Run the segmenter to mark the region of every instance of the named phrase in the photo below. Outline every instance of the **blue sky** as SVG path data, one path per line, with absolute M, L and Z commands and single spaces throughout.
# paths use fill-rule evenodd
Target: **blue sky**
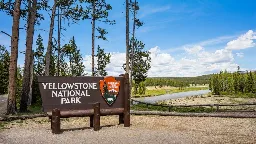
M 238 65 L 244 70 L 255 70 L 256 66 L 253 62 L 256 58 L 253 56 L 255 52 L 256 26 L 256 12 L 255 8 L 256 0 L 156 0 L 138 0 L 141 8 L 137 16 L 146 24 L 140 28 L 136 32 L 138 39 L 143 41 L 146 45 L 145 49 L 151 51 L 152 63 L 152 67 L 149 72 L 149 76 L 194 76 L 211 73 L 226 69 L 229 71 L 235 71 Z M 109 33 L 107 36 L 108 41 L 97 40 L 95 44 L 99 45 L 107 51 L 112 53 L 111 64 L 108 65 L 107 69 L 110 75 L 117 75 L 124 72 L 121 67 L 124 62 L 125 42 L 125 9 L 124 0 L 105 0 L 112 5 L 113 9 L 109 14 L 109 18 L 116 20 L 116 25 L 103 25 L 98 22 L 96 25 L 100 25 L 107 29 Z M 86 67 L 86 72 L 90 71 L 91 38 L 91 27 L 89 19 L 67 27 L 67 31 L 63 32 L 62 44 L 67 43 L 72 36 L 75 36 L 78 47 L 81 49 Z M 35 40 L 39 33 L 43 36 L 45 47 L 47 46 L 48 34 L 50 21 L 48 15 L 46 15 L 45 21 L 41 22 L 41 25 L 36 27 Z M 0 15 L 2 22 L 0 25 L 0 29 L 11 34 L 12 18 L 1 12 Z M 20 36 L 19 52 L 25 49 L 25 31 L 21 29 Z M 10 38 L 0 33 L 0 44 L 4 44 L 8 47 L 10 44 Z M 18 64 L 24 65 L 24 55 L 19 53 L 19 59 Z M 21 26 L 25 25 L 25 21 L 21 20 Z M 39 30 L 44 29 L 45 31 Z

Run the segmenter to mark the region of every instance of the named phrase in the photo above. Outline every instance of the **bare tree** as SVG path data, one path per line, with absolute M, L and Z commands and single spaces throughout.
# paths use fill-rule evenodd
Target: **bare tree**
M 47 49 L 46 56 L 46 58 L 45 73 L 46 76 L 49 76 L 50 65 L 52 49 L 52 39 L 53 35 L 54 23 L 55 16 L 57 4 L 57 0 L 54 0 L 54 3 L 52 9 L 51 21 L 50 26 L 49 36 Z
M 92 7 L 92 76 L 96 75 L 95 74 L 94 65 L 95 67 L 94 62 L 94 55 L 95 47 L 94 49 L 95 41 L 95 0 L 93 0 Z
M 135 37 L 135 29 L 136 23 L 135 25 L 136 21 L 135 23 L 136 19 L 136 5 L 137 1 L 135 0 L 134 3 L 133 7 L 134 5 L 133 15 L 133 27 L 132 38 L 134 41 Z M 132 89 L 132 76 L 133 66 L 134 58 L 133 60 L 134 52 L 134 45 L 135 47 L 134 43 L 132 48 L 131 46 L 132 51 L 131 49 L 131 63 L 130 78 L 130 85 Z M 131 0 L 130 2 L 132 3 Z
M 61 36 L 61 27 L 62 21 L 61 23 L 62 17 L 60 13 L 60 7 L 58 7 L 58 50 L 57 65 L 57 76 L 59 76 L 59 74 L 60 70 L 59 72 L 60 67 L 59 69 L 60 65 L 60 60 L 61 46 L 60 42 Z
M 125 68 L 126 72 L 127 73 L 129 74 L 129 2 L 130 1 L 126 0 L 126 70 Z

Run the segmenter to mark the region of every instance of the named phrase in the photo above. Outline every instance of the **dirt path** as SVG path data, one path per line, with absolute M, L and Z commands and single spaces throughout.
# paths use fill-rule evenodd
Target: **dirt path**
M 7 95 L 0 95 L 0 116 L 6 113 L 7 103 Z
M 140 143 L 138 144 L 175 143 L 189 144 L 192 143 L 219 143 L 256 143 L 256 119 L 242 119 L 220 118 L 210 118 L 188 117 L 177 117 L 143 116 L 137 116 L 131 115 L 131 122 L 132 124 L 130 128 L 126 128 L 122 125 L 118 125 L 118 117 L 114 116 L 106 117 L 101 117 L 101 126 L 103 126 L 101 130 L 96 132 L 89 128 L 88 118 L 77 118 L 63 119 L 61 127 L 64 130 L 62 134 L 58 135 L 52 135 L 50 128 L 50 124 L 47 118 L 40 118 L 23 121 L 16 121 L 16 123 L 9 124 L 7 129 L 0 131 L 0 143 L 9 144 L 13 144 L 17 143 L 21 144 L 34 143 L 44 143 L 48 144 L 53 143 L 60 144 L 83 143 L 91 143 L 108 144 L 112 143 L 121 144 L 129 144 Z

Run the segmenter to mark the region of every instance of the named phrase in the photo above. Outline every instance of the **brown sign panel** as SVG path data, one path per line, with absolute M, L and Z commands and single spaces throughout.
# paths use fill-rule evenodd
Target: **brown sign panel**
M 38 80 L 44 111 L 47 112 L 52 111 L 55 107 L 62 111 L 69 110 L 83 110 L 92 109 L 94 103 L 99 102 L 102 109 L 120 108 L 124 108 L 124 77 L 92 77 L 88 76 L 82 77 L 66 77 L 44 76 L 38 76 Z

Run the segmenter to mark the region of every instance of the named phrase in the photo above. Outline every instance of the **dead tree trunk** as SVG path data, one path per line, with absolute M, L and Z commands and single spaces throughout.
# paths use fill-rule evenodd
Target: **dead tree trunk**
M 94 67 L 94 51 L 95 37 L 95 15 L 94 17 L 95 13 L 95 0 L 93 0 L 93 4 L 92 15 L 92 76 L 96 75 L 95 74 Z
M 130 72 L 129 69 L 129 2 L 130 1 L 126 0 L 126 73 L 130 74 L 128 73 Z
M 34 72 L 34 66 L 33 68 L 34 60 L 34 51 L 32 51 L 31 59 L 30 68 L 30 84 L 29 89 L 28 100 L 27 105 L 31 105 L 32 99 L 32 87 L 34 75 L 33 76 Z
M 24 69 L 22 85 L 22 91 L 20 105 L 20 112 L 24 112 L 27 111 L 27 107 L 28 97 L 30 89 L 30 83 L 31 75 L 30 71 L 31 71 L 30 65 L 31 67 L 32 55 L 33 55 L 32 50 L 33 41 L 34 31 L 34 27 L 36 18 L 37 4 L 37 0 L 33 0 L 32 2 L 32 6 L 31 7 L 31 3 L 29 0 L 28 6 L 28 10 L 29 10 L 28 14 L 27 27 L 26 46 L 25 62 Z
M 45 73 L 46 76 L 49 76 L 50 68 L 51 57 L 52 51 L 52 40 L 54 25 L 54 21 L 56 10 L 57 4 L 57 0 L 54 0 L 54 4 L 52 8 L 52 13 L 50 27 L 49 35 L 48 40 L 48 44 L 47 48 L 46 57 Z
M 12 28 L 11 47 L 11 53 L 10 60 L 9 73 L 9 77 L 8 94 L 7 113 L 8 114 L 12 114 L 16 113 L 16 80 L 17 74 L 16 76 L 17 70 L 17 66 L 18 48 L 19 32 L 20 14 L 20 10 L 21 0 L 15 0 L 15 4 L 13 14 L 13 24 Z
M 133 21 L 133 28 L 132 37 L 133 41 L 131 42 L 133 42 L 132 46 L 131 55 L 131 69 L 130 72 L 131 70 L 130 75 L 130 87 L 132 90 L 132 78 L 133 68 L 134 56 L 135 42 L 135 28 L 136 24 L 135 26 L 136 16 L 136 0 L 134 2 L 134 6 Z
M 58 6 L 58 53 L 57 57 L 58 55 L 57 62 L 57 76 L 61 75 L 60 74 L 60 60 L 61 46 L 60 42 L 61 36 L 61 27 L 62 21 L 61 23 L 62 18 L 61 13 L 62 15 L 62 10 L 60 13 L 60 9 Z

